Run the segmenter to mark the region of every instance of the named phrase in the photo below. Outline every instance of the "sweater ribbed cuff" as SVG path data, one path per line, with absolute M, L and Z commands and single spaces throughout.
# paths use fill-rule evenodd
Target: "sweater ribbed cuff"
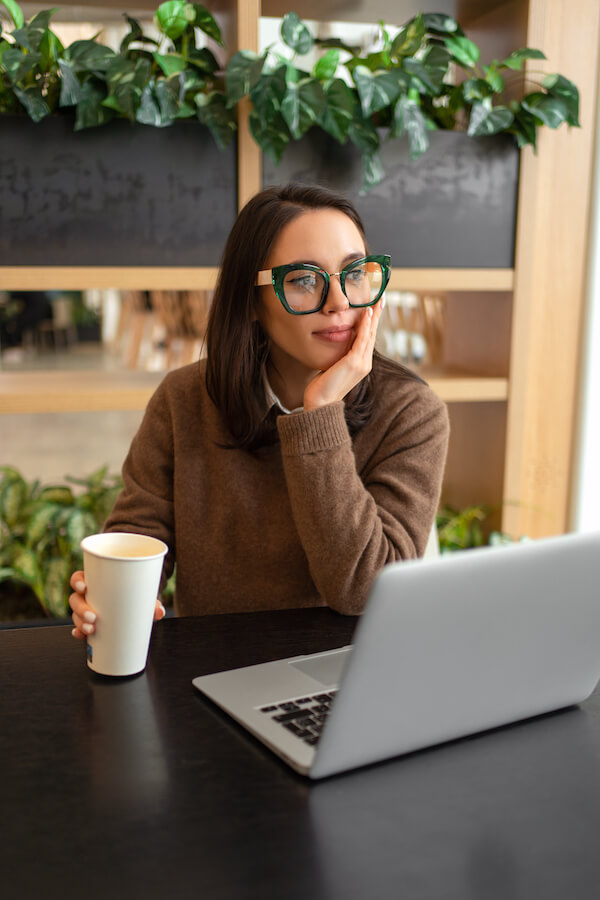
M 279 416 L 277 422 L 282 454 L 287 456 L 325 451 L 341 445 L 350 439 L 349 433 L 344 415 L 344 404 L 342 400 L 337 402 L 311 410 Z

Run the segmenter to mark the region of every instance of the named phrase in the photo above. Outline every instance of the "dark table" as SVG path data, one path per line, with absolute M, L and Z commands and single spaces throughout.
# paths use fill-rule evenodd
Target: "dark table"
M 155 626 L 147 671 L 136 678 L 111 680 L 92 674 L 85 666 L 83 645 L 72 640 L 68 626 L 0 631 L 0 757 L 2 768 L 0 803 L 0 896 L 5 900 L 96 898 L 159 898 L 221 900 L 373 900 L 397 898 L 436 900 L 597 899 L 600 894 L 600 693 L 579 707 L 315 783 L 299 777 L 196 692 L 190 680 L 200 673 L 343 645 L 350 640 L 357 621 L 322 609 L 165 620 Z

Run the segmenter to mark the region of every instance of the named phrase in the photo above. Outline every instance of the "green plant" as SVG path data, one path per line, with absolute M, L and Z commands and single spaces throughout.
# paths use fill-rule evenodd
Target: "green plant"
M 514 539 L 506 533 L 498 531 L 491 531 L 486 539 L 483 525 L 490 515 L 497 510 L 497 506 L 479 505 L 467 507 L 460 510 L 448 505 L 443 505 L 436 516 L 436 522 L 440 552 L 444 554 L 460 550 L 470 549 L 486 545 L 500 547 L 515 543 Z M 518 541 L 524 541 L 528 538 L 522 537 Z
M 124 118 L 157 127 L 169 126 L 177 119 L 197 118 L 208 126 L 217 144 L 223 148 L 231 141 L 236 128 L 234 112 L 226 105 L 223 80 L 218 61 L 209 49 L 199 45 L 200 32 L 222 45 L 222 36 L 217 22 L 203 5 L 179 0 L 169 0 L 158 7 L 154 19 L 161 36 L 159 41 L 145 34 L 137 20 L 124 14 L 130 30 L 123 39 L 117 52 L 99 42 L 96 36 L 89 40 L 79 40 L 65 47 L 48 25 L 55 9 L 41 11 L 27 23 L 16 0 L 0 0 L 9 12 L 15 28 L 0 39 L 0 114 L 16 114 L 25 111 L 36 123 L 53 112 L 75 110 L 75 130 L 101 125 L 115 118 Z
M 5 466 L 0 468 L 0 580 L 25 584 L 32 590 L 45 613 L 50 616 L 65 616 L 68 612 L 69 578 L 73 571 L 82 567 L 82 555 L 79 545 L 84 536 L 100 531 L 121 487 L 121 477 L 108 475 L 106 465 L 84 479 L 67 477 L 67 485 L 41 485 L 39 481 L 27 482 L 16 468 Z
M 290 140 L 299 140 L 312 126 L 324 130 L 342 144 L 349 140 L 360 149 L 363 160 L 365 190 L 382 180 L 384 174 L 379 155 L 381 141 L 406 135 L 412 159 L 427 151 L 430 129 L 463 129 L 473 137 L 507 132 L 514 135 L 520 147 L 536 143 L 537 128 L 543 124 L 555 129 L 563 122 L 578 127 L 579 94 L 575 84 L 559 74 L 543 75 L 539 83 L 532 83 L 530 72 L 524 80 L 520 73 L 526 60 L 546 59 L 540 50 L 525 48 L 515 50 L 508 58 L 481 65 L 479 48 L 468 38 L 455 20 L 444 14 L 418 14 L 392 37 L 382 22 L 376 47 L 365 53 L 336 39 L 316 40 L 295 12 L 283 17 L 280 37 L 293 54 L 290 59 L 270 47 L 261 55 L 242 49 L 230 59 L 226 73 L 226 88 L 229 107 L 235 106 L 242 97 L 249 96 L 252 104 L 250 126 L 256 142 L 277 164 Z M 508 78 L 524 81 L 521 100 L 504 100 Z M 296 60 L 315 48 L 325 51 L 309 71 L 297 66 Z M 535 89 L 525 92 L 525 82 Z

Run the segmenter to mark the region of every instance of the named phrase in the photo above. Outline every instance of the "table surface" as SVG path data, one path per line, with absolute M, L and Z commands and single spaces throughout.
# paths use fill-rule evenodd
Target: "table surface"
M 85 665 L 83 645 L 71 639 L 68 626 L 0 631 L 0 758 L 4 769 L 0 805 L 0 894 L 6 900 L 35 898 L 198 898 L 236 900 L 386 900 L 398 897 L 427 900 L 597 898 L 600 884 L 600 693 L 580 706 L 312 784 L 294 773 L 192 688 L 192 677 L 230 667 L 340 646 L 350 641 L 356 621 L 323 609 L 166 620 L 155 626 L 147 669 L 140 677 L 113 680 L 92 674 Z

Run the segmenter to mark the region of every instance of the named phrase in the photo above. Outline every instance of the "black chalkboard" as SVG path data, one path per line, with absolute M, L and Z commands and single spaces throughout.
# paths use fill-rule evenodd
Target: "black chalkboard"
M 73 118 L 53 115 L 36 124 L 26 117 L 0 117 L 0 266 L 218 266 L 225 241 L 237 212 L 237 166 L 235 140 L 225 152 L 219 149 L 205 126 L 196 121 L 182 121 L 164 129 L 117 121 L 95 128 L 73 133 Z
M 355 204 L 363 218 L 371 251 L 391 253 L 393 266 L 424 268 L 509 268 L 513 267 L 519 162 L 519 153 L 514 139 L 508 135 L 472 138 L 463 133 L 444 131 L 430 132 L 430 149 L 417 160 L 410 160 L 406 138 L 383 143 L 381 156 L 386 174 L 384 181 L 361 197 L 362 164 L 359 152 L 353 144 L 341 145 L 320 130 L 312 129 L 301 141 L 289 143 L 279 167 L 265 156 L 263 164 L 264 184 L 280 184 L 291 180 L 322 185 L 344 192 Z

